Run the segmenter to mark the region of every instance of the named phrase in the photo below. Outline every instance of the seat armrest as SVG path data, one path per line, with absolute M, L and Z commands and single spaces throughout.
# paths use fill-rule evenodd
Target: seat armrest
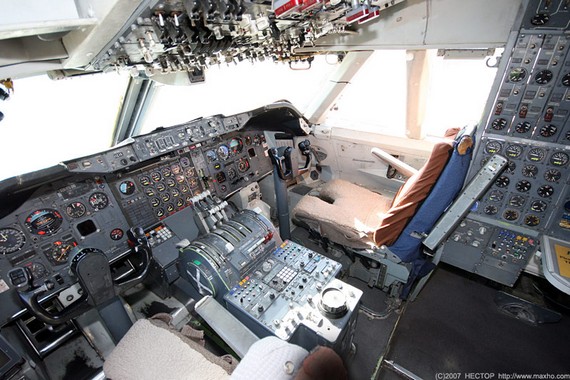
M 398 171 L 404 175 L 410 177 L 418 172 L 418 170 L 414 168 L 384 151 L 376 147 L 371 149 L 371 153 L 376 157 L 390 165 L 394 167 Z
M 226 309 L 218 302 L 210 296 L 206 296 L 194 305 L 196 311 L 208 324 L 229 346 L 241 358 L 243 358 L 251 346 L 260 339 L 250 330 Z

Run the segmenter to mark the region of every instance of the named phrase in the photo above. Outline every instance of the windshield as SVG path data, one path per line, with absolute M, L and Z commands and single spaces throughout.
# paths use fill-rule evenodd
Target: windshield
M 46 75 L 14 80 L 14 93 L 0 105 L 4 118 L 0 125 L 3 137 L 0 152 L 0 179 L 6 178 L 55 165 L 59 162 L 109 148 L 112 140 L 112 134 L 129 79 L 128 75 L 111 73 L 80 76 L 57 81 L 51 80 Z

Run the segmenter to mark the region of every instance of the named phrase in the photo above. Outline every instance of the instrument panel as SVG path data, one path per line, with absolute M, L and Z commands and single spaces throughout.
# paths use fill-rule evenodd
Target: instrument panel
M 267 154 L 268 147 L 263 132 L 258 130 L 240 131 L 247 118 L 245 113 L 231 117 L 217 116 L 198 120 L 132 139 L 125 145 L 65 163 L 64 175 L 54 182 L 48 175 L 28 193 L 20 203 L 12 208 L 0 221 L 0 326 L 20 312 L 22 307 L 8 273 L 14 267 L 27 267 L 32 276 L 34 286 L 40 286 L 47 281 L 55 286 L 50 294 L 58 293 L 73 283 L 69 273 L 68 257 L 77 246 L 98 248 L 105 253 L 110 262 L 121 260 L 131 252 L 127 239 L 127 230 L 138 225 L 150 233 L 165 223 L 195 223 L 192 217 L 168 219 L 179 212 L 193 206 L 192 198 L 206 190 L 223 200 L 251 182 L 260 180 L 272 172 L 272 165 Z M 158 255 L 162 250 L 152 247 Z M 179 242 L 185 236 L 176 236 Z

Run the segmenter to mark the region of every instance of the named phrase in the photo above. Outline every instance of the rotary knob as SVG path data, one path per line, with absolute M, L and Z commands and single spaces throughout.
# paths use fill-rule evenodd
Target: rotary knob
M 347 313 L 348 309 L 347 307 L 346 298 L 343 292 L 337 288 L 331 287 L 332 288 L 327 288 L 322 291 L 319 306 L 320 311 L 327 317 L 335 319 L 343 317 Z

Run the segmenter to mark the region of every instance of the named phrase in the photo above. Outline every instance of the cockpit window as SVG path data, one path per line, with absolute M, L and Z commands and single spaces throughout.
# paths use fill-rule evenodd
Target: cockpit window
M 0 149 L 0 180 L 13 176 L 51 166 L 67 159 L 78 157 L 106 149 L 111 145 L 116 120 L 129 79 L 128 75 L 111 73 L 79 76 L 57 81 L 49 79 L 46 75 L 14 80 L 14 92 L 10 98 L 0 104 L 4 117 L 0 125 L 2 136 L 2 149 Z
M 412 105 L 408 104 L 407 95 L 408 88 L 407 79 L 408 62 L 412 58 L 407 50 L 380 50 L 374 52 L 352 79 L 328 114 L 325 122 L 327 126 L 344 128 L 400 137 L 406 137 L 408 128 L 406 114 Z M 461 127 L 469 123 L 478 122 L 481 115 L 496 73 L 496 67 L 488 67 L 486 58 L 472 59 L 449 59 L 438 55 L 438 50 L 428 50 L 426 54 L 427 66 L 424 73 L 427 77 L 427 88 L 423 106 L 425 111 L 421 125 L 421 136 L 442 136 L 445 130 L 451 127 Z
M 250 63 L 245 61 L 238 64 L 212 66 L 206 70 L 206 82 L 185 86 L 172 86 L 158 84 L 142 123 L 139 133 L 149 132 L 158 127 L 174 125 L 200 117 L 221 114 L 229 115 L 253 109 L 281 100 L 289 100 L 301 113 L 318 96 L 329 75 L 338 67 L 336 55 L 316 56 L 309 69 L 307 62 L 291 65 L 269 61 Z

